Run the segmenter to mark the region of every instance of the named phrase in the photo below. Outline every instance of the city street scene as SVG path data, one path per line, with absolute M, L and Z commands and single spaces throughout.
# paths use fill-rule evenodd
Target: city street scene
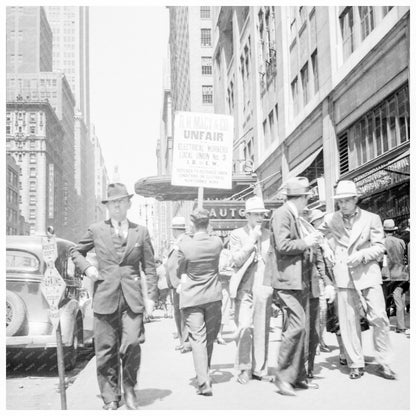
M 296 6 L 141 5 L 129 6 L 4 6 L 6 38 L 6 122 L 6 310 L 5 367 L 6 410 L 138 410 L 142 411 L 271 410 L 361 410 L 412 411 L 411 387 L 410 186 L 410 6 Z

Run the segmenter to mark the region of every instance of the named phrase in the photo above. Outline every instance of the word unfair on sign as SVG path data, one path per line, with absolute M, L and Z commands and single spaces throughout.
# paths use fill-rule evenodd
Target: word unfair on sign
M 227 189 L 232 188 L 233 117 L 224 115 L 187 112 L 175 112 L 174 141 L 172 171 L 172 185 Z

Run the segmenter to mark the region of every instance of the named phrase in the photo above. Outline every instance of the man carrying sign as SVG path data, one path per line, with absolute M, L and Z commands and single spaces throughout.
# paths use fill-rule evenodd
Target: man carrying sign
M 154 261 L 154 254 L 148 231 L 145 227 L 130 222 L 127 218 L 127 212 L 130 207 L 132 194 L 128 194 L 126 187 L 118 182 L 108 186 L 108 198 L 102 201 L 107 207 L 110 219 L 90 226 L 87 232 L 77 245 L 71 251 L 73 261 L 94 283 L 93 301 L 95 346 L 98 382 L 106 410 L 117 410 L 121 396 L 120 387 L 120 368 L 122 366 L 124 398 L 127 409 L 137 409 L 137 400 L 134 388 L 136 384 L 140 365 L 141 351 L 140 343 L 144 342 L 144 334 L 143 315 L 145 308 L 151 313 L 157 294 L 157 278 Z M 86 253 L 95 248 L 98 265 L 98 270 L 85 259 Z M 140 268 L 144 270 L 146 276 L 148 293 L 141 287 Z

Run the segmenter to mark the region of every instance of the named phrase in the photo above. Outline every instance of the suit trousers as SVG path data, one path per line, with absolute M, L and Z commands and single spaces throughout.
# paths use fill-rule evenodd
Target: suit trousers
M 306 315 L 306 326 L 305 349 L 306 349 L 305 353 L 308 371 L 313 371 L 314 367 L 314 362 L 316 354 L 316 351 L 320 341 L 320 298 L 309 298 L 307 302 Z
M 184 314 L 185 321 L 189 334 L 189 339 L 192 349 L 194 365 L 199 386 L 210 385 L 209 372 L 214 343 L 217 337 L 221 324 L 221 300 L 200 305 L 188 307 L 182 309 Z
M 180 301 L 180 295 L 176 291 L 176 289 L 172 289 L 172 298 L 174 314 L 175 323 L 180 343 L 180 345 L 185 345 L 183 344 L 189 343 L 189 339 L 188 330 L 186 327 L 183 312 L 179 307 Z
M 305 366 L 306 357 L 306 353 L 305 343 L 307 335 L 306 326 L 307 313 L 306 312 L 308 304 L 309 291 L 306 289 L 302 290 L 278 290 L 277 293 L 282 304 L 288 312 L 286 330 L 282 332 L 282 339 L 278 355 L 277 372 L 277 376 L 279 380 L 294 384 L 299 381 L 305 381 L 307 377 Z
M 360 304 L 361 300 L 357 290 L 353 289 L 338 288 L 338 315 L 341 335 L 345 348 L 347 358 L 348 366 L 352 368 L 364 367 L 364 357 L 362 347 L 360 319 Z M 385 301 L 381 285 L 376 285 L 371 287 L 361 290 L 363 304 L 369 324 L 373 326 L 373 341 L 376 353 L 376 359 L 379 364 L 390 366 L 392 359 L 392 351 L 389 334 L 389 322 L 385 308 Z
M 137 381 L 141 358 L 141 349 L 140 344 L 144 342 L 144 332 L 143 317 L 142 313 L 133 313 L 127 304 L 123 294 L 120 294 L 119 306 L 115 313 L 107 314 L 102 314 L 94 313 L 94 334 L 97 375 L 101 395 L 105 403 L 113 401 L 119 401 L 121 396 L 120 375 L 122 370 L 123 386 L 129 386 L 134 387 Z
M 237 328 L 237 350 L 235 366 L 238 372 L 245 370 L 251 370 L 254 375 L 261 376 L 267 375 L 268 369 L 267 365 L 271 308 L 272 293 L 269 287 L 259 286 L 261 287 L 254 287 L 252 292 L 245 290 L 239 293 L 235 301 L 235 321 Z

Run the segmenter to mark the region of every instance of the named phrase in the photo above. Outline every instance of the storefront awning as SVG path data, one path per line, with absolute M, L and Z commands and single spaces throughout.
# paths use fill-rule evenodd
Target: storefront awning
M 305 159 L 299 164 L 290 171 L 286 178 L 287 179 L 298 176 L 308 168 L 314 161 L 322 150 L 323 148 L 321 145 L 318 149 Z
M 171 185 L 171 175 L 164 175 L 162 176 L 152 176 L 139 179 L 135 184 L 135 193 L 145 197 L 152 197 L 162 201 L 196 200 L 198 196 L 198 187 L 177 186 Z M 212 199 L 216 198 L 221 199 L 229 198 L 235 194 L 247 189 L 253 188 L 256 182 L 256 178 L 249 175 L 234 175 L 232 179 L 232 188 L 230 189 L 204 188 L 204 199 Z

